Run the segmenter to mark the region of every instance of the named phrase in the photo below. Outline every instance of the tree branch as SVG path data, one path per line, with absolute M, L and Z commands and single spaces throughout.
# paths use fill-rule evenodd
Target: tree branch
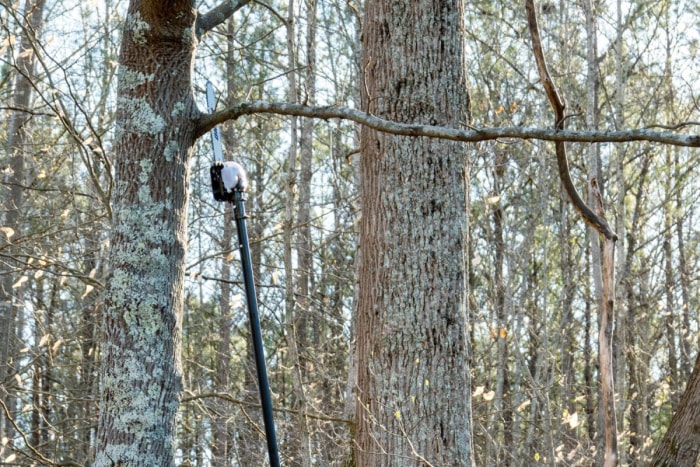
M 234 105 L 224 110 L 210 114 L 202 114 L 195 132 L 197 139 L 205 134 L 218 124 L 252 114 L 270 114 L 325 119 L 343 119 L 352 121 L 381 132 L 409 136 L 421 136 L 465 142 L 476 142 L 509 138 L 538 140 L 558 142 L 601 143 L 619 143 L 641 141 L 687 147 L 700 147 L 700 134 L 686 134 L 668 131 L 655 131 L 647 128 L 610 131 L 596 130 L 582 130 L 548 129 L 529 127 L 471 127 L 467 129 L 460 129 L 438 126 L 399 123 L 383 119 L 355 109 L 333 106 L 313 106 L 278 102 L 252 101 Z
M 198 38 L 200 38 L 215 27 L 224 22 L 237 11 L 252 0 L 225 0 L 219 5 L 203 15 L 198 15 L 196 23 L 196 33 Z
M 555 129 L 564 131 L 566 122 L 565 109 L 565 103 L 559 94 L 549 73 L 541 42 L 535 9 L 533 0 L 526 0 L 525 4 L 527 19 L 532 41 L 533 50 L 540 78 L 555 115 Z M 592 226 L 602 235 L 609 239 L 616 240 L 617 236 L 612 230 L 605 217 L 596 214 L 581 198 L 572 181 L 564 141 L 557 141 L 555 145 L 559 175 L 565 189 L 575 208 L 586 223 Z

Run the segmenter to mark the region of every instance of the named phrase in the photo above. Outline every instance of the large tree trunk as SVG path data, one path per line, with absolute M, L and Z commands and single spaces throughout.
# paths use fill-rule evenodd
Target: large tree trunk
M 95 466 L 118 465 L 173 465 L 173 451 L 175 420 L 182 384 L 179 357 L 180 353 L 187 209 L 188 161 L 194 141 L 194 127 L 198 114 L 191 90 L 191 69 L 196 40 L 193 1 L 132 1 L 127 14 L 120 57 L 115 154 L 116 169 L 109 280 L 105 298 L 104 337 L 102 361 L 102 392 Z
M 660 467 L 695 467 L 700 453 L 700 355 L 696 360 L 694 369 L 685 391 L 680 399 L 677 410 L 672 419 L 669 427 L 654 455 L 652 465 Z
M 360 270 L 357 318 L 358 386 L 356 457 L 358 466 L 467 465 L 471 463 L 471 425 L 467 302 L 467 157 L 464 145 L 432 139 L 399 137 L 364 129 L 362 133 L 361 192 L 362 201 Z M 363 107 L 372 114 L 395 121 L 463 127 L 469 121 L 469 100 L 465 82 L 462 3 L 456 0 L 432 1 L 367 0 L 363 36 Z

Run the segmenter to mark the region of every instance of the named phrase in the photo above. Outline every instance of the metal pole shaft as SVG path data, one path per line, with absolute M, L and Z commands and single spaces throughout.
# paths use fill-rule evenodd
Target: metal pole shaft
M 244 282 L 248 307 L 251 332 L 252 336 L 263 416 L 270 463 L 271 467 L 279 467 L 280 463 L 277 445 L 270 390 L 268 381 L 258 308 L 246 225 L 246 217 L 244 203 L 246 197 L 244 192 L 236 190 L 234 197 L 235 219 L 239 242 L 239 247 L 243 269 Z

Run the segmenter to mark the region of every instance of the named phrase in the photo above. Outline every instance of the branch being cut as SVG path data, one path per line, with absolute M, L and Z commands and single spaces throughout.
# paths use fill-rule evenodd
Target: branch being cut
M 556 142 L 607 143 L 619 143 L 637 141 L 642 141 L 686 147 L 700 147 L 700 135 L 645 129 L 631 129 L 618 131 L 549 129 L 530 127 L 471 127 L 467 129 L 460 129 L 438 126 L 399 123 L 383 119 L 355 109 L 333 106 L 313 106 L 280 102 L 252 101 L 236 104 L 219 112 L 201 115 L 195 136 L 200 137 L 207 133 L 215 126 L 228 120 L 234 120 L 246 115 L 259 114 L 271 114 L 326 119 L 340 119 L 349 120 L 379 131 L 403 136 L 420 136 L 466 142 L 475 142 L 510 138 L 543 140 Z M 568 161 L 566 167 L 568 174 Z
M 565 129 L 565 104 L 558 92 L 549 72 L 543 50 L 537 22 L 537 18 L 533 0 L 526 0 L 525 5 L 528 24 L 532 40 L 533 51 L 541 80 L 547 96 L 552 106 L 555 116 L 555 129 L 561 131 Z M 586 223 L 592 226 L 602 235 L 609 239 L 616 240 L 617 237 L 604 217 L 596 214 L 581 198 L 572 181 L 564 141 L 556 141 L 555 145 L 559 175 L 565 189 L 575 208 Z
M 252 0 L 226 0 L 208 12 L 197 17 L 196 24 L 196 33 L 198 38 L 200 38 L 215 27 L 224 22 L 237 11 Z

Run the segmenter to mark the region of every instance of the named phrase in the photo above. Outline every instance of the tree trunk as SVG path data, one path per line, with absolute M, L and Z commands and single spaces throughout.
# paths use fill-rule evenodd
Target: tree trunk
M 668 430 L 662 439 L 653 457 L 652 465 L 659 467 L 695 467 L 700 453 L 700 356 L 698 356 L 695 363 L 694 369 L 686 389 L 681 398 L 677 410 L 672 419 Z
M 6 381 L 11 371 L 11 361 L 14 357 L 15 331 L 16 327 L 15 318 L 17 311 L 14 297 L 17 290 L 13 287 L 17 277 L 13 269 L 15 264 L 11 257 L 15 254 L 15 248 L 10 245 L 14 237 L 19 237 L 25 178 L 25 164 L 27 148 L 28 128 L 31 116 L 29 110 L 32 94 L 36 59 L 35 48 L 40 32 L 45 0 L 26 0 L 24 8 L 24 21 L 20 38 L 13 95 L 11 115 L 7 129 L 7 139 L 5 143 L 9 158 L 9 170 L 4 172 L 9 174 L 3 181 L 0 193 L 5 214 L 0 220 L 2 231 L 0 235 L 0 248 L 9 259 L 0 261 L 0 383 L 0 397 L 13 411 L 14 397 L 8 393 Z M 12 438 L 10 420 L 3 420 L 0 424 L 0 438 Z
M 362 204 L 359 292 L 357 316 L 358 398 L 356 417 L 356 458 L 358 466 L 471 465 L 472 459 L 467 299 L 467 205 L 466 180 L 468 169 L 465 146 L 435 139 L 390 136 L 364 128 L 362 134 L 362 153 L 360 189 Z M 462 127 L 469 121 L 469 99 L 466 87 L 463 42 L 463 11 L 461 1 L 449 0 L 437 3 L 430 1 L 367 0 L 363 36 L 363 107 L 374 115 L 396 121 Z
M 102 390 L 95 465 L 173 465 L 175 417 L 182 387 L 180 355 L 189 170 L 188 163 L 194 141 L 194 127 L 199 114 L 191 91 L 191 70 L 196 41 L 193 2 L 180 0 L 165 4 L 154 1 L 132 1 L 127 12 L 121 48 L 117 105 L 117 129 L 115 137 L 115 184 L 110 255 L 110 275 L 105 297 L 105 315 L 103 323 Z

